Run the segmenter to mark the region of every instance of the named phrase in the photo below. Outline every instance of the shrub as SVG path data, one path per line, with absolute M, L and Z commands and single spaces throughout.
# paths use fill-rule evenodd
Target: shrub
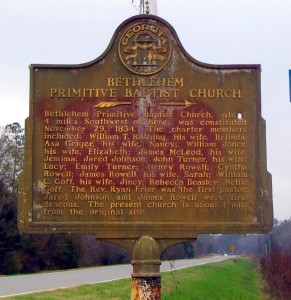
M 282 250 L 279 246 L 277 249 L 269 253 L 261 262 L 261 269 L 263 277 L 266 283 L 268 292 L 276 299 L 285 300 L 291 300 L 291 253 L 290 249 L 286 249 Z

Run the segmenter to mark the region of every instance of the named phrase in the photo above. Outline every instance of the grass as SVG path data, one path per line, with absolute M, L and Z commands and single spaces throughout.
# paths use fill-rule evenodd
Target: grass
M 193 299 L 198 300 L 226 300 L 224 299 L 233 300 L 260 300 L 264 298 L 260 288 L 261 282 L 260 275 L 256 273 L 255 269 L 247 259 L 232 259 L 224 262 L 213 264 L 209 264 L 199 267 L 186 269 L 179 271 L 174 276 L 177 284 L 165 284 L 163 289 L 164 299 L 178 300 L 189 300 Z M 165 282 L 171 282 L 171 275 L 167 273 L 163 278 Z M 171 288 L 167 288 L 167 286 L 171 286 Z
M 255 270 L 247 258 L 241 258 L 237 259 L 232 259 L 218 263 L 184 269 L 166 273 L 162 273 L 162 300 L 200 300 L 245 300 L 260 300 L 265 299 L 260 287 L 262 285 L 260 276 Z M 62 299 L 79 300 L 129 300 L 131 292 L 131 279 L 124 279 L 105 283 L 90 285 L 85 285 L 78 287 L 37 293 L 0 299 L 21 300 L 58 300 Z

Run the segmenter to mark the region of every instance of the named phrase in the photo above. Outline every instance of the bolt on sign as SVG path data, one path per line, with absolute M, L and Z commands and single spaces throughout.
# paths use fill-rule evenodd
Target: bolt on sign
M 54 232 L 95 233 L 98 238 L 135 239 L 147 234 L 157 239 L 176 238 L 191 238 L 200 233 L 238 233 L 267 232 L 272 226 L 272 200 L 271 177 L 266 168 L 265 122 L 261 116 L 260 91 L 260 65 L 214 65 L 202 63 L 191 57 L 183 48 L 173 28 L 161 18 L 143 15 L 128 19 L 117 29 L 106 51 L 94 61 L 78 65 L 31 65 L 30 114 L 26 121 L 25 135 L 26 139 L 25 166 L 21 177 L 19 195 L 19 226 L 21 231 L 32 233 Z

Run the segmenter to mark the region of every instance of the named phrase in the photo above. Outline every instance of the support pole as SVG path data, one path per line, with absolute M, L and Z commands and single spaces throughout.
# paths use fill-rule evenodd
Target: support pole
M 160 248 L 156 240 L 149 236 L 145 235 L 140 238 L 135 244 L 133 248 L 132 255 L 132 264 L 133 268 L 132 279 L 132 289 L 131 300 L 161 300 L 161 280 L 160 267 L 161 263 L 160 258 Z

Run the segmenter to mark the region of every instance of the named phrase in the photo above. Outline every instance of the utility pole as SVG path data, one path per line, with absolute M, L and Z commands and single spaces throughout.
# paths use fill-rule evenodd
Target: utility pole
M 140 14 L 149 14 L 150 10 L 149 12 L 149 0 L 140 0 Z
M 140 0 L 140 14 L 148 14 L 157 15 L 157 0 Z

